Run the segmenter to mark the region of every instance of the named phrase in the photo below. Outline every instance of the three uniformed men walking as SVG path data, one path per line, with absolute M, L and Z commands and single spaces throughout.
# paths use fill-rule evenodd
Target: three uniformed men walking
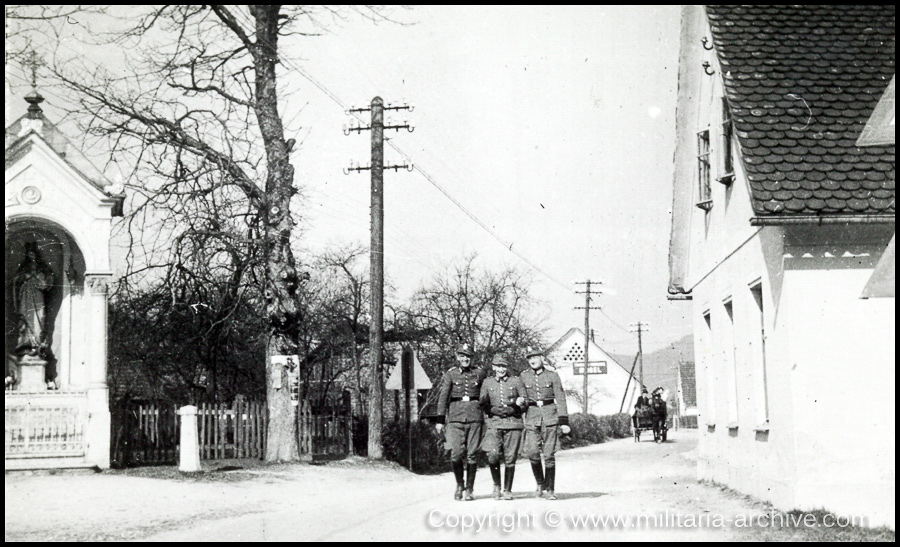
M 457 351 L 458 366 L 447 371 L 442 379 L 437 402 L 437 428 L 439 432 L 446 427 L 446 437 L 451 453 L 451 461 L 456 483 L 455 499 L 474 500 L 473 492 L 477 451 L 482 448 L 487 454 L 494 484 L 493 499 L 513 500 L 511 492 L 517 458 L 524 430 L 525 452 L 530 461 L 537 484 L 537 496 L 555 500 L 555 456 L 559 443 L 559 433 L 567 434 L 569 430 L 565 394 L 557 372 L 544 369 L 542 352 L 531 348 L 526 351 L 530 369 L 516 378 L 509 375 L 509 364 L 503 355 L 497 357 L 492 361 L 493 377 L 487 378 L 487 371 L 472 368 L 472 351 L 468 345 L 462 345 Z M 501 486 L 500 462 L 505 464 L 504 479 Z M 484 430 L 485 414 L 487 426 Z

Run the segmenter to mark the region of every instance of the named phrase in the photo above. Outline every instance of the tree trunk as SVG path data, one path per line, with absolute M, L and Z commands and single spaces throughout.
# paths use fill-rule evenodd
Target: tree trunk
M 267 175 L 263 216 L 266 232 L 266 306 L 270 325 L 269 342 L 267 348 L 267 397 L 269 414 L 266 461 L 288 461 L 300 459 L 299 446 L 295 423 L 296 409 L 290 402 L 290 391 L 286 373 L 271 363 L 271 355 L 296 353 L 297 346 L 295 339 L 302 318 L 296 296 L 298 277 L 290 244 L 293 222 L 290 213 L 290 199 L 296 191 L 293 185 L 294 170 L 289 161 L 290 147 L 285 139 L 281 119 L 278 113 L 276 76 L 279 6 L 256 5 L 249 8 L 256 22 L 256 42 L 252 50 L 256 75 L 255 89 L 256 95 L 255 110 L 266 151 Z M 280 390 L 273 387 L 280 384 Z

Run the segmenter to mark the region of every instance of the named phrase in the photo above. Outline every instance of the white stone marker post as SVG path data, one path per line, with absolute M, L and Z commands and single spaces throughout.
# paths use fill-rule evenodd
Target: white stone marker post
M 180 452 L 180 457 L 179 470 L 183 472 L 196 472 L 201 471 L 197 422 L 197 407 L 192 405 L 188 405 L 179 409 L 178 413 L 181 417 Z

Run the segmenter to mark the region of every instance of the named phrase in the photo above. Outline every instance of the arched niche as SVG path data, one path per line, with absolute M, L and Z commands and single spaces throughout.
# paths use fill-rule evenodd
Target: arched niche
M 46 379 L 50 386 L 64 389 L 76 384 L 84 384 L 83 372 L 73 365 L 81 348 L 78 342 L 84 335 L 78 330 L 85 325 L 83 303 L 86 266 L 84 255 L 71 234 L 60 225 L 49 220 L 36 218 L 10 219 L 6 226 L 5 239 L 5 338 L 7 377 L 17 377 L 15 366 L 21 357 L 23 336 L 22 331 L 23 314 L 19 313 L 21 306 L 21 282 L 28 248 L 36 249 L 39 260 L 50 274 L 52 281 L 44 293 L 44 311 L 42 339 L 46 344 Z

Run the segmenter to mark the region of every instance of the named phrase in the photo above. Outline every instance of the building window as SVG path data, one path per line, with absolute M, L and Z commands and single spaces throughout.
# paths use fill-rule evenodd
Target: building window
M 705 374 L 706 378 L 705 401 L 706 412 L 705 421 L 708 426 L 715 426 L 716 409 L 716 384 L 717 370 L 713 353 L 714 349 L 712 328 L 710 311 L 704 313 L 703 318 L 706 328 L 703 334 L 703 358 L 705 362 Z
M 766 339 L 763 302 L 762 283 L 758 282 L 750 287 L 753 303 L 754 323 L 751 328 L 755 329 L 754 338 L 754 359 L 758 373 L 757 385 L 760 392 L 759 397 L 760 401 L 757 417 L 758 425 L 764 425 L 768 423 L 769 419 L 768 381 L 766 363 Z
M 698 132 L 697 147 L 698 169 L 699 199 L 696 206 L 708 212 L 712 209 L 712 198 L 710 180 L 710 133 L 708 129 Z
M 733 305 L 732 301 L 730 297 L 723 302 L 726 313 L 727 321 L 725 326 L 726 330 L 724 341 L 726 345 L 723 351 L 725 358 L 727 385 L 726 393 L 728 405 L 728 427 L 732 429 L 737 427 L 738 419 L 738 399 L 736 350 Z
M 726 97 L 721 97 L 721 128 L 719 138 L 719 175 L 717 179 L 720 183 L 727 184 L 731 184 L 734 180 L 733 139 L 733 126 L 728 102 Z

